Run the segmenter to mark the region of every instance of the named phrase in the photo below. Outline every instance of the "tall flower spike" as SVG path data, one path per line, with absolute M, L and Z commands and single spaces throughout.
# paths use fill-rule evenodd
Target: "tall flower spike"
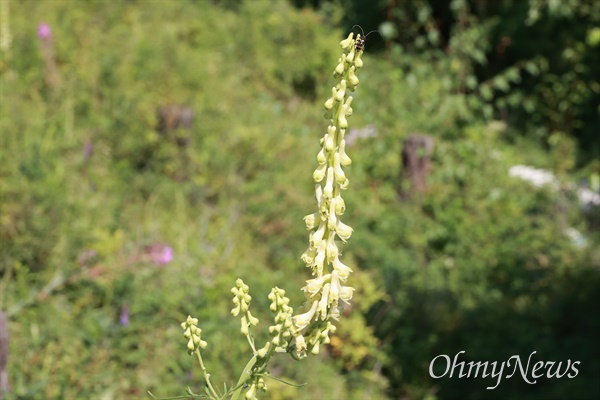
M 348 126 L 348 119 L 352 114 L 351 102 L 353 98 L 347 94 L 354 91 L 359 83 L 356 73 L 363 64 L 361 58 L 363 47 L 356 45 L 361 36 L 351 33 L 339 43 L 343 51 L 333 72 L 337 85 L 331 89 L 331 96 L 324 104 L 326 111 L 325 116 L 330 122 L 326 132 L 320 142 L 321 148 L 317 156 L 318 165 L 313 175 L 318 210 L 304 218 L 309 233 L 309 247 L 303 254 L 301 258 L 312 271 L 313 279 L 308 280 L 304 290 L 306 302 L 301 308 L 304 312 L 293 317 L 296 352 L 301 357 L 306 356 L 307 352 L 318 353 L 320 344 L 329 342 L 328 333 L 335 330 L 329 319 L 339 319 L 338 299 L 348 302 L 352 296 L 353 288 L 342 285 L 353 271 L 339 260 L 341 253 L 335 238 L 345 243 L 352 235 L 352 228 L 341 221 L 340 216 L 344 214 L 346 206 L 340 192 L 348 187 L 349 181 L 343 169 L 351 163 L 350 157 L 346 154 L 344 135 Z M 273 328 L 273 335 L 278 335 L 278 328 Z

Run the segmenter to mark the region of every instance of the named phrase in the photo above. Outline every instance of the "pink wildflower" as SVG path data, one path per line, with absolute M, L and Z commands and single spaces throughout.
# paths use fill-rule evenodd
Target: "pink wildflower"
M 38 25 L 37 33 L 38 37 L 39 38 L 43 40 L 48 39 L 50 39 L 52 35 L 51 29 L 49 25 L 45 23 L 42 23 Z
M 173 251 L 171 247 L 158 244 L 152 246 L 150 255 L 153 262 L 159 265 L 164 265 L 169 264 L 173 260 L 174 256 Z

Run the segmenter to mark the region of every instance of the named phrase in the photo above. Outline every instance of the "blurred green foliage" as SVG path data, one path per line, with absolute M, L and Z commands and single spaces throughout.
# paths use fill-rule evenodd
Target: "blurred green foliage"
M 359 22 L 366 31 L 378 29 L 382 36 L 369 36 L 370 48 L 385 48 L 389 54 L 400 48 L 406 53 L 445 67 L 446 71 L 441 82 L 446 89 L 452 87 L 465 94 L 479 93 L 480 103 L 473 101 L 468 106 L 485 113 L 485 117 L 500 119 L 509 124 L 509 135 L 526 136 L 544 145 L 552 134 L 558 131 L 574 138 L 580 150 L 576 161 L 580 167 L 600 157 L 600 110 L 598 106 L 600 98 L 600 50 L 600 2 L 593 0 L 516 0 L 494 1 L 460 0 L 419 0 L 407 1 L 385 0 L 357 0 L 350 2 L 335 0 L 292 0 L 298 7 L 313 6 L 324 16 L 335 15 L 331 11 L 336 5 L 344 10 L 339 20 L 348 29 Z
M 308 243 L 302 217 L 311 210 L 314 161 L 327 120 L 319 118 L 345 31 L 335 26 L 360 23 L 366 31 L 381 26 L 383 39 L 374 34 L 369 37 L 350 127 L 374 127 L 378 137 L 359 139 L 347 148 L 354 162 L 348 171 L 347 221 L 355 230 L 344 257 L 357 273 L 352 311 L 345 315 L 328 354 L 299 363 L 282 359 L 272 370 L 280 378 L 309 385 L 300 389 L 267 380 L 269 398 L 372 399 L 403 396 L 411 399 L 498 398 L 598 398 L 599 355 L 595 340 L 600 331 L 597 315 L 600 291 L 597 206 L 584 212 L 567 183 L 598 174 L 597 99 L 597 3 L 571 0 L 566 8 L 551 2 L 380 1 L 369 8 L 367 2 L 293 1 L 297 8 L 284 1 L 160 1 L 94 2 L 9 0 L 12 43 L 1 59 L 0 308 L 7 310 L 11 337 L 8 369 L 13 398 L 141 398 L 147 389 L 159 396 L 182 394 L 186 385 L 200 393 L 201 375 L 187 355 L 179 324 L 189 313 L 198 317 L 208 346 L 206 360 L 215 381 L 234 382 L 248 358 L 237 322 L 229 316 L 229 289 L 239 275 L 251 286 L 254 311 L 265 328 L 269 320 L 267 293 L 273 285 L 286 289 L 296 307 L 303 301 L 299 288 L 308 276 L 299 257 Z M 501 361 L 536 351 L 542 360 L 581 360 L 580 374 L 574 379 L 542 380 L 531 387 L 518 378 L 503 381 L 496 391 L 485 390 L 490 380 L 430 379 L 428 364 L 438 354 L 454 355 L 462 349 L 471 360 Z M 397 194 L 404 184 L 401 159 L 402 140 L 417 131 L 436 138 L 427 192 L 405 199 Z M 561 190 L 537 189 L 507 174 L 515 163 L 547 168 L 561 180 Z M 157 108 L 174 104 L 189 107 L 194 112 L 193 129 L 159 133 Z M 38 23 L 49 23 L 59 84 L 49 85 L 42 41 L 35 35 Z M 163 266 L 152 257 L 155 246 L 172 247 L 174 259 Z M 581 232 L 587 243 L 576 244 L 564 233 L 571 226 Z M 497 50 L 506 36 L 511 43 L 502 54 Z M 562 35 L 558 43 L 552 39 L 559 28 Z

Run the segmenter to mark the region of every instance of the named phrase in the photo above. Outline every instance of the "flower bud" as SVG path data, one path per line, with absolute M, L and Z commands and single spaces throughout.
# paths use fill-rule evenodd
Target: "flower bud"
M 336 229 L 336 233 L 341 240 L 345 242 L 349 239 L 352 234 L 353 230 L 351 227 L 339 221 L 337 226 Z
M 242 335 L 247 336 L 248 336 L 249 332 L 248 327 L 248 323 L 245 315 L 241 317 L 241 331 Z
M 341 41 L 340 44 L 340 45 L 343 50 L 346 50 L 351 47 L 349 46 L 354 46 L 353 33 L 350 33 L 347 38 Z
M 334 105 L 335 99 L 334 97 L 330 97 L 324 104 L 324 108 L 325 106 L 326 110 L 330 110 L 332 109 Z M 329 118 L 329 114 L 327 111 L 324 115 L 326 119 Z
M 333 190 L 334 172 L 334 168 L 330 167 L 327 170 L 327 178 L 325 186 L 323 190 L 323 197 L 326 199 L 331 199 L 333 195 Z M 335 156 L 339 156 L 336 152 Z
M 331 285 L 330 283 L 326 283 L 323 287 L 321 300 L 319 301 L 318 308 L 318 313 L 319 313 L 322 320 L 325 320 L 327 315 L 328 308 L 329 302 L 329 293 Z
M 354 61 L 354 65 L 356 69 L 357 70 L 363 66 L 363 62 L 361 58 L 361 54 L 358 54 Z M 353 62 L 349 60 L 348 59 L 348 58 L 345 60 L 348 62 Z
M 252 384 L 248 390 L 245 395 L 245 399 L 248 400 L 256 400 L 256 385 L 254 384 Z
M 277 347 L 280 345 L 280 338 L 279 336 L 275 336 L 271 341 L 270 343 L 274 343 L 272 344 Z
M 350 165 L 352 161 L 345 151 L 346 142 L 343 138 L 340 143 L 339 150 L 340 158 L 340 162 L 342 166 L 348 166 Z
M 321 243 L 318 249 L 317 250 L 317 255 L 315 258 L 313 268 L 313 274 L 316 274 L 317 276 L 321 276 L 323 272 L 324 266 L 324 262 L 326 254 L 326 248 L 327 242 L 325 241 L 321 241 Z
M 264 358 L 269 350 L 270 348 L 270 342 L 267 342 L 263 348 L 257 351 L 257 356 L 261 358 Z
M 338 87 L 338 89 L 335 97 L 337 101 L 343 102 L 342 101 L 344 100 L 346 89 L 346 80 L 342 79 L 339 84 Z
M 346 118 L 347 106 L 343 105 L 339 115 L 338 118 L 338 123 L 340 127 L 344 129 L 348 127 L 348 123 Z
M 295 337 L 295 345 L 296 353 L 298 357 L 304 357 L 306 352 L 307 348 L 306 342 L 304 336 L 300 335 L 299 335 Z
M 324 103 L 324 108 L 325 106 L 326 110 L 331 110 L 333 107 L 335 103 L 335 100 L 337 95 L 337 91 L 336 87 L 332 87 L 332 94 L 330 98 Z
M 319 248 L 319 247 L 324 235 L 326 226 L 324 223 L 321 223 L 318 229 L 310 235 L 310 240 L 311 246 L 315 248 Z
M 358 78 L 355 74 L 355 69 L 357 69 L 353 66 L 349 68 L 348 81 L 348 86 L 351 91 L 354 91 L 359 82 Z
M 328 128 L 327 132 L 324 137 L 324 144 L 323 146 L 326 152 L 330 153 L 334 151 L 335 145 L 335 141 L 334 143 L 335 137 L 336 128 L 334 125 L 330 125 Z
M 258 325 L 259 321 L 259 319 L 251 315 L 250 311 L 247 312 L 248 319 L 250 324 L 254 326 Z
M 317 253 L 315 248 L 311 246 L 302 254 L 301 258 L 305 263 L 307 266 L 311 266 Z
M 263 378 L 259 378 L 258 382 L 257 387 L 259 390 L 266 391 L 267 389 L 266 385 Z
M 333 262 L 334 259 L 338 257 L 339 253 L 339 251 L 334 239 L 335 237 L 335 232 L 331 232 L 327 241 L 327 258 L 328 262 Z
M 334 269 L 337 273 L 339 277 L 339 279 L 345 282 L 352 271 L 352 269 L 344 264 L 338 259 L 340 258 L 335 258 L 337 259 L 333 260 L 332 265 Z
M 344 184 L 347 179 L 341 167 L 341 157 L 339 153 L 335 153 L 334 156 L 334 168 L 335 181 L 339 184 Z
M 330 303 L 335 304 L 337 304 L 339 296 L 340 288 L 340 284 L 337 270 L 334 269 L 332 273 L 331 274 L 331 289 L 329 295 L 329 299 Z
M 306 216 L 305 215 L 304 219 L 307 229 L 310 230 L 316 228 L 320 222 L 320 214 L 317 212 L 314 213 Z
M 325 150 L 322 148 L 319 152 L 317 156 L 317 160 L 319 164 L 324 164 L 327 162 L 327 158 L 325 154 Z
M 312 354 L 314 355 L 318 355 L 319 353 L 320 348 L 320 344 L 318 343 L 316 343 L 313 347 L 311 351 Z
M 322 196 L 323 200 L 319 206 L 319 212 L 322 220 L 326 221 L 328 217 L 329 208 L 328 207 L 328 203 L 325 198 L 326 197 Z M 334 192 L 336 188 L 334 186 Z
M 353 96 L 349 96 L 346 100 L 344 104 L 345 106 L 345 108 L 341 109 L 345 111 L 345 116 L 347 117 L 351 116 L 353 111 L 351 107 L 351 104 L 353 100 Z
M 336 201 L 335 199 L 331 199 L 330 204 L 330 208 L 327 217 L 327 225 L 329 230 L 333 232 L 334 231 L 338 221 L 335 210 L 336 205 Z
M 348 188 L 349 184 L 349 180 L 347 179 L 342 183 L 340 184 L 339 188 L 343 190 L 346 190 Z
M 326 169 L 327 168 L 326 164 L 322 164 L 315 170 L 313 174 L 313 178 L 315 182 L 319 182 L 325 177 Z
M 335 213 L 338 215 L 343 215 L 345 211 L 345 203 L 342 197 L 338 194 L 337 194 L 334 199 L 335 201 Z
M 317 183 L 316 185 L 315 183 L 315 197 L 317 202 L 317 206 L 320 207 L 322 200 L 322 189 L 321 185 Z
M 348 63 L 352 63 L 354 62 L 355 54 L 355 46 L 352 46 L 349 53 L 346 57 L 346 62 Z M 357 40 L 359 36 L 357 34 Z
M 339 62 L 336 68 L 335 69 L 334 74 L 341 75 L 344 73 L 345 69 L 345 54 L 337 61 Z
M 325 139 L 324 149 L 329 153 L 333 152 L 335 146 L 334 142 L 335 134 L 328 134 L 330 133 L 326 134 Z

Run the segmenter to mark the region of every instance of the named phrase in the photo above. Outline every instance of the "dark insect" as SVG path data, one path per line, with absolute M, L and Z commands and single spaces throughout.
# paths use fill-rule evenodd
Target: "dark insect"
M 365 35 L 363 30 L 361 26 L 359 25 L 355 25 L 351 28 L 354 29 L 355 27 L 359 27 L 362 33 L 362 35 L 360 38 L 356 40 L 356 44 L 355 45 L 356 51 L 363 51 L 365 46 L 366 39 L 370 33 L 376 32 L 382 34 L 377 30 L 373 30 L 368 33 Z

